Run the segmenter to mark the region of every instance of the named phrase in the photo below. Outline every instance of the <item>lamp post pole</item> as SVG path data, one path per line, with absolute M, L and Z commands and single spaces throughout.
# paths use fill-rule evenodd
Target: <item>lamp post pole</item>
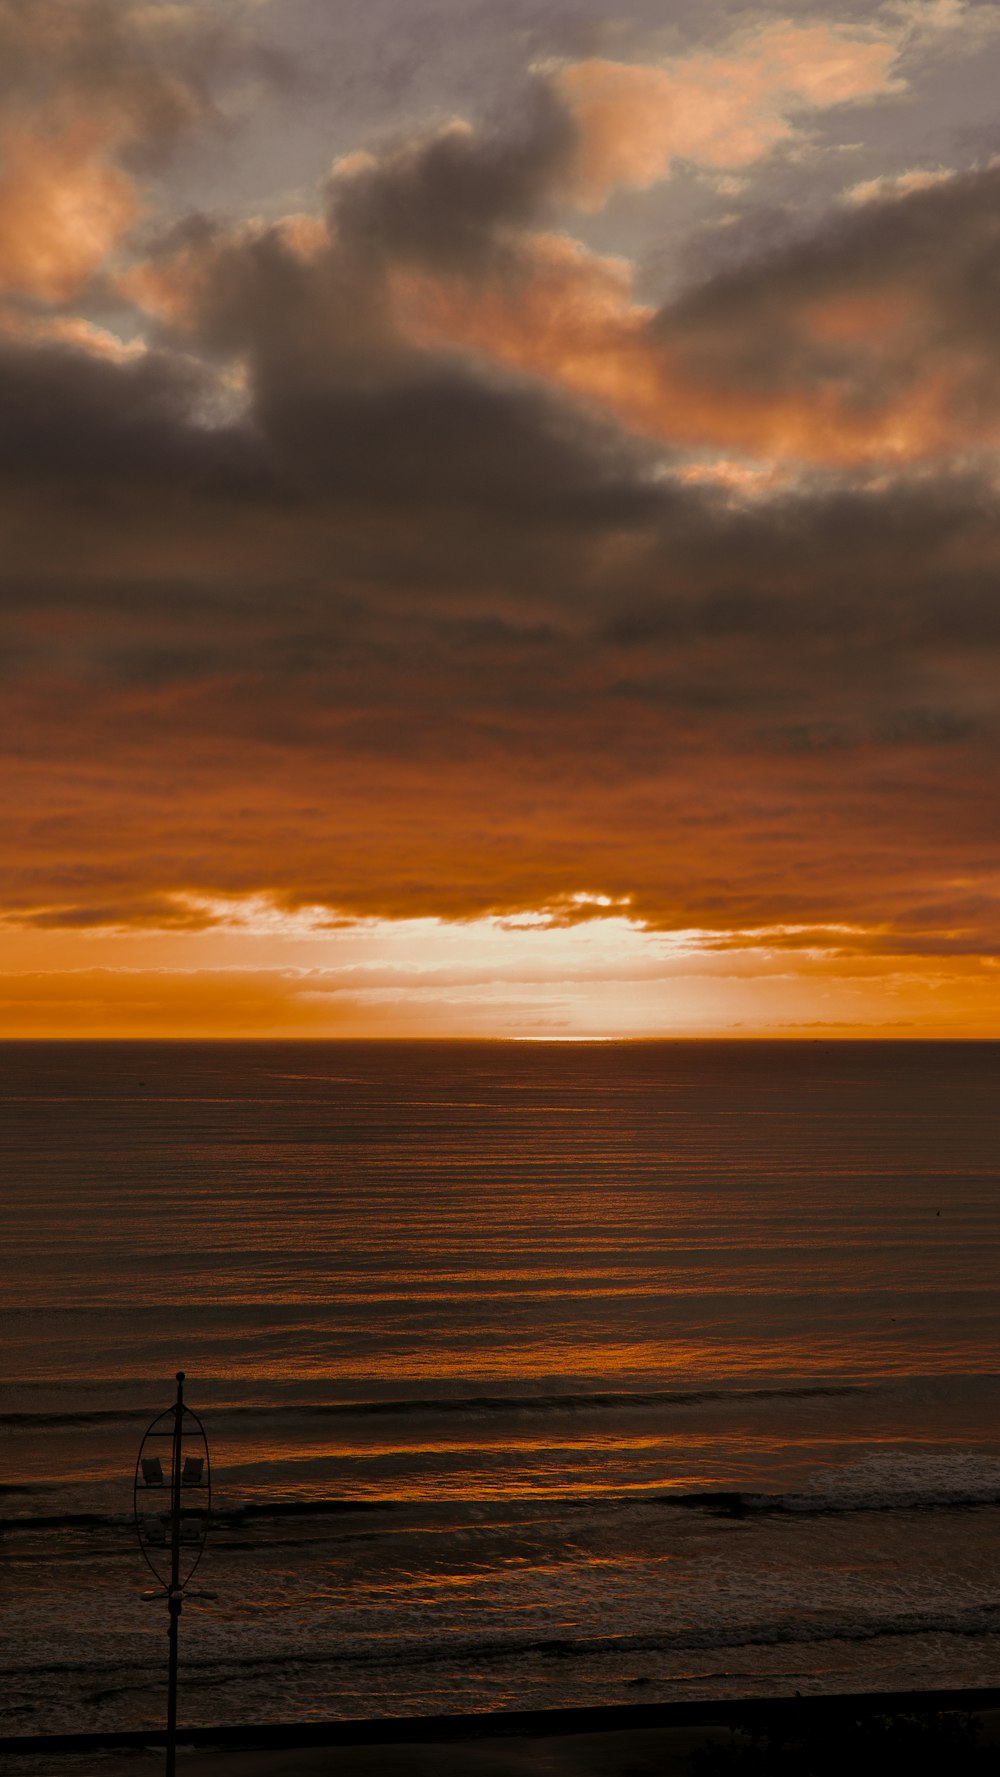
M 176 1377 L 177 1385 L 172 1443 L 170 1531 L 171 1535 L 170 1581 L 167 1597 L 169 1617 L 168 1633 L 169 1639 L 167 1713 L 167 1732 L 165 1777 L 175 1777 L 177 1696 L 179 1653 L 179 1620 L 184 1599 L 180 1581 L 181 1484 L 182 1469 L 183 1399 L 184 1371 L 178 1371 Z
M 134 1486 L 134 1517 L 140 1549 L 160 1588 L 142 1595 L 148 1601 L 165 1595 L 168 1608 L 168 1668 L 165 1777 L 175 1777 L 179 1662 L 179 1621 L 185 1597 L 215 1599 L 213 1591 L 187 1592 L 188 1584 L 203 1554 L 211 1496 L 211 1479 L 208 1443 L 200 1418 L 184 1403 L 184 1371 L 177 1373 L 175 1403 L 151 1422 L 142 1441 L 136 1463 Z M 169 1511 L 152 1516 L 144 1509 L 149 1491 L 169 1487 Z M 182 1493 L 194 1488 L 205 1490 L 204 1505 L 182 1508 Z M 164 1473 L 164 1459 L 156 1454 L 156 1440 L 169 1440 L 169 1476 Z

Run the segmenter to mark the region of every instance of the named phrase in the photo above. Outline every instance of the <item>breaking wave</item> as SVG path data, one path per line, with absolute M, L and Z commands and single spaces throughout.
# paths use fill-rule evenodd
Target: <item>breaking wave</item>
M 869 1387 L 854 1384 L 836 1385 L 821 1384 L 741 1389 L 709 1389 L 626 1392 L 611 1391 L 554 1393 L 549 1395 L 441 1397 L 221 1406 L 203 1408 L 204 1415 L 219 1423 L 247 1417 L 277 1419 L 344 1418 L 452 1414 L 470 1416 L 509 1413 L 535 1413 L 635 1409 L 776 1399 L 832 1398 L 872 1393 Z M 0 1428 L 63 1428 L 149 1422 L 149 1408 L 111 1408 L 82 1412 L 10 1412 L 0 1414 Z

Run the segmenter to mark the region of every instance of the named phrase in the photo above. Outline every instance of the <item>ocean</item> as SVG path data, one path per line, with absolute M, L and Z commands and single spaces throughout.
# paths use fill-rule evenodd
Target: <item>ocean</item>
M 680 1042 L 633 1043 L 9 1043 L 0 1045 L 3 1378 L 0 1408 L 0 1735 L 159 1726 L 165 1708 L 166 1608 L 153 1599 L 131 1519 L 135 1457 L 147 1422 L 171 1403 L 178 1368 L 211 1442 L 214 1510 L 197 1585 L 216 1595 L 186 1604 L 181 1623 L 181 1725 L 995 1684 L 1000 1680 L 1000 1279 L 997 1198 L 1000 1043 Z

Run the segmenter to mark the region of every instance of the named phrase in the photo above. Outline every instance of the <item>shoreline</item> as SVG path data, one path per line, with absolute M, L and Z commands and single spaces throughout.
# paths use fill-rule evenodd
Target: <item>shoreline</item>
M 875 1717 L 969 1716 L 979 1724 L 984 1745 L 1000 1747 L 1000 1687 L 968 1689 L 818 1694 L 639 1704 L 292 1723 L 234 1724 L 178 1729 L 178 1764 L 189 1777 L 315 1777 L 335 1767 L 342 1777 L 458 1777 L 459 1772 L 475 1777 L 572 1777 L 572 1773 L 627 1777 L 648 1771 L 683 1777 L 701 1749 L 730 1746 L 738 1732 L 782 1734 L 792 1723 L 808 1732 L 823 1732 Z M 127 1777 L 156 1770 L 150 1759 L 164 1750 L 161 1728 L 120 1732 L 0 1737 L 0 1754 L 11 1777 L 91 1777 Z

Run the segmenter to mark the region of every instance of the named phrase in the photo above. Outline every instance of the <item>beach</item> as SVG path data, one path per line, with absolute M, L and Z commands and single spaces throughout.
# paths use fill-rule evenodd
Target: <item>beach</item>
M 458 1743 L 402 1744 L 361 1746 L 178 1752 L 177 1777 L 335 1777 L 430 1777 L 648 1777 L 687 1777 L 696 1748 L 727 1743 L 731 1737 L 725 1729 L 707 1728 L 644 1730 L 537 1737 L 486 1737 Z M 159 1764 L 149 1753 L 10 1756 L 9 1777 L 153 1777 Z
M 201 1731 L 192 1741 L 181 1734 L 177 1750 L 178 1777 L 394 1777 L 691 1777 L 703 1769 L 736 1770 L 751 1746 L 765 1759 L 776 1748 L 800 1747 L 803 1772 L 817 1749 L 851 1767 L 859 1777 L 867 1777 L 869 1752 L 892 1762 L 897 1741 L 900 1758 L 913 1768 L 913 1748 L 927 1747 L 931 1768 L 953 1777 L 992 1767 L 1000 1748 L 1000 1689 L 731 1701 L 708 1705 L 643 1706 L 389 1720 L 349 1723 L 269 1725 Z M 151 1736 L 143 1746 L 123 1745 L 106 1735 L 102 1745 L 53 1739 L 50 1750 L 18 1751 L 16 1740 L 0 1741 L 5 1777 L 152 1777 L 164 1755 L 163 1742 Z

